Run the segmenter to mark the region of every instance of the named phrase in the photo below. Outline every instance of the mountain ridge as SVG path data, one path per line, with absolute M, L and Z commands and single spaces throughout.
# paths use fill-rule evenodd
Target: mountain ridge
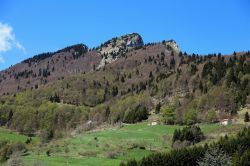
M 83 44 L 75 44 L 53 52 L 42 53 L 34 56 L 12 66 L 7 69 L 0 71 L 0 81 L 1 89 L 0 87 L 1 95 L 12 94 L 25 89 L 30 88 L 36 88 L 40 85 L 42 85 L 58 80 L 73 74 L 88 72 L 96 70 L 103 68 L 106 64 L 111 63 L 124 56 L 127 52 L 142 48 L 142 47 L 146 46 L 143 41 L 142 37 L 137 33 L 132 33 L 110 39 L 94 49 L 89 49 L 87 45 Z M 175 41 L 172 40 L 161 43 L 165 45 L 167 50 L 172 50 L 179 54 L 178 46 Z

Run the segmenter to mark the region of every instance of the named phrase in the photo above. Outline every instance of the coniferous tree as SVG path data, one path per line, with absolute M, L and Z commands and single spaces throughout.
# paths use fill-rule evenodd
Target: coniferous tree
M 248 112 L 246 112 L 244 118 L 244 122 L 249 122 L 250 118 L 249 120 L 249 116 Z
M 173 69 L 175 66 L 175 59 L 173 57 L 170 62 L 170 65 Z
M 201 81 L 199 83 L 199 88 L 201 91 L 202 93 L 203 91 L 203 85 Z
M 160 111 L 161 107 L 161 103 L 159 103 L 156 105 L 155 112 L 157 115 Z
M 161 119 L 162 123 L 167 124 L 174 124 L 175 122 L 176 117 L 175 119 L 175 114 L 174 107 L 171 105 L 167 105 L 169 106 L 162 107 L 160 113 L 161 111 Z
M 196 65 L 192 64 L 191 67 L 191 75 L 193 75 L 197 72 L 197 68 Z

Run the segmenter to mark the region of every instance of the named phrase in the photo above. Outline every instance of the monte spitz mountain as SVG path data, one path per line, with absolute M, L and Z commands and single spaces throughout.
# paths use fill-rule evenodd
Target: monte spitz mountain
M 57 51 L 37 55 L 0 72 L 0 124 L 24 133 L 35 133 L 39 131 L 46 131 L 59 132 L 66 126 L 70 129 L 74 129 L 79 125 L 90 120 L 96 124 L 124 122 L 133 123 L 147 119 L 154 108 L 159 111 L 160 105 L 172 105 L 175 111 L 170 113 L 172 119 L 163 122 L 169 124 L 193 124 L 199 122 L 213 122 L 221 118 L 233 115 L 242 107 L 250 104 L 250 74 L 249 52 L 232 53 L 232 55 L 210 54 L 206 55 L 188 54 L 180 50 L 176 42 L 172 40 L 144 44 L 142 37 L 136 33 L 114 38 L 95 48 L 90 49 L 84 44 L 73 45 Z M 71 104 L 70 110 L 51 113 L 51 109 L 48 105 L 52 104 L 53 110 L 59 106 L 54 103 L 61 103 L 60 108 Z

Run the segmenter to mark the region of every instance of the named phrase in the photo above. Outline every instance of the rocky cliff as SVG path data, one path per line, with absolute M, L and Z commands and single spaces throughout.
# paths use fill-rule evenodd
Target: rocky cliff
M 123 36 L 114 38 L 106 42 L 96 49 L 101 54 L 102 58 L 102 59 L 98 67 L 99 68 L 103 67 L 106 63 L 110 63 L 112 62 L 121 56 L 122 56 L 127 52 L 133 49 L 141 47 L 144 44 L 142 38 L 139 34 L 135 33 L 131 33 Z

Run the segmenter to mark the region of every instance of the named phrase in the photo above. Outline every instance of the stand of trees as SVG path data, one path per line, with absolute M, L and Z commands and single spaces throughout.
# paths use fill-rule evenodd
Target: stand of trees
M 222 137 L 219 141 L 210 145 L 196 146 L 188 148 L 184 148 L 173 150 L 168 153 L 159 153 L 153 154 L 147 157 L 144 157 L 141 161 L 131 160 L 126 163 L 121 163 L 120 166 L 151 166 L 155 165 L 160 166 L 202 166 L 209 165 L 216 161 L 220 161 L 216 164 L 223 164 L 223 166 L 227 166 L 231 165 L 236 166 L 242 166 L 249 165 L 250 161 L 250 140 L 249 142 L 250 136 L 250 128 L 245 128 L 237 134 L 237 136 L 230 138 L 227 136 Z M 211 158 L 211 155 L 216 157 Z M 210 164 L 207 162 L 211 162 Z
M 175 143 L 180 144 L 185 141 L 187 145 L 191 145 L 199 142 L 204 139 L 204 135 L 199 126 L 188 126 L 181 129 L 176 129 L 174 132 L 172 141 L 174 146 Z
M 141 105 L 138 105 L 136 108 L 130 111 L 125 115 L 124 120 L 125 123 L 134 123 L 139 122 L 143 120 L 146 120 L 148 117 L 148 112 L 146 107 Z

